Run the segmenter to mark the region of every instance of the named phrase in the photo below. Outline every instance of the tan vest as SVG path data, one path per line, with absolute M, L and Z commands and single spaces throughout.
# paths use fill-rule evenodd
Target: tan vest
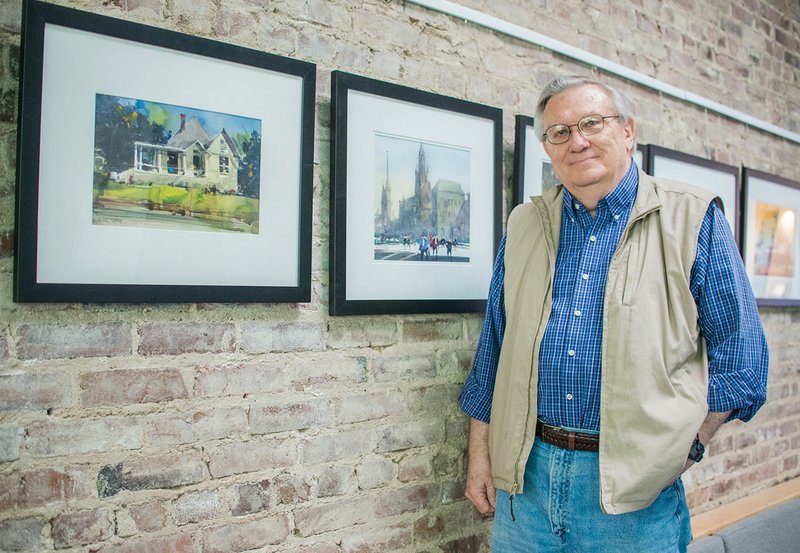
M 680 474 L 692 442 L 707 413 L 708 372 L 705 342 L 700 335 L 697 308 L 689 288 L 690 274 L 696 253 L 699 230 L 713 195 L 703 190 L 641 174 L 637 195 L 628 223 L 609 267 L 605 291 L 603 324 L 599 454 L 601 506 L 606 513 L 619 514 L 645 508 Z M 504 261 L 506 325 L 497 372 L 490 424 L 490 454 L 495 485 L 513 494 L 523 492 L 523 473 L 535 436 L 539 347 L 551 311 L 553 274 L 559 241 L 563 198 L 561 186 L 514 209 L 509 218 Z

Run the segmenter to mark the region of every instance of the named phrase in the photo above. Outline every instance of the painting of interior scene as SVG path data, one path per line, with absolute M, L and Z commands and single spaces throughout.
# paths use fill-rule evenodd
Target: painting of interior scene
M 759 275 L 778 277 L 793 277 L 795 272 L 796 231 L 797 219 L 795 210 L 763 202 L 756 202 L 755 208 L 756 230 L 756 243 L 754 263 L 754 274 Z
M 233 232 L 258 234 L 261 161 L 261 120 L 194 108 L 96 93 L 93 195 L 93 224 L 171 230 Z
M 374 209 L 374 260 L 390 262 L 436 262 L 459 263 L 470 262 L 470 151 L 461 148 L 429 143 L 403 137 L 376 134 L 374 157 L 375 170 Z

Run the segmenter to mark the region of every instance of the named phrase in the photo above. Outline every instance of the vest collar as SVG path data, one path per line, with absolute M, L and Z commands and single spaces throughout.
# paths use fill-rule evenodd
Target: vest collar
M 633 205 L 629 219 L 629 223 L 645 215 L 662 207 L 662 202 L 657 193 L 654 178 L 646 174 L 639 168 L 639 184 L 636 198 Z

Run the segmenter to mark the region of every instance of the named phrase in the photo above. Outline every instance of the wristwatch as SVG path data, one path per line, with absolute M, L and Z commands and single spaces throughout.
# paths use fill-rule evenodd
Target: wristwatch
M 688 455 L 688 459 L 696 463 L 701 461 L 704 455 L 705 449 L 704 445 L 700 441 L 699 434 L 697 434 L 692 444 Z

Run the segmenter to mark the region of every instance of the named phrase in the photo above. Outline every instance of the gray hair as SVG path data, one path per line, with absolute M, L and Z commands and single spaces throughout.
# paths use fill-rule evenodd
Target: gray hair
M 599 87 L 605 91 L 611 99 L 620 116 L 620 123 L 625 124 L 634 117 L 630 100 L 620 91 L 593 78 L 577 75 L 572 75 L 553 78 L 543 89 L 538 100 L 534 120 L 534 130 L 541 141 L 543 130 L 541 126 L 544 111 L 551 98 L 569 89 L 580 86 L 591 85 Z

